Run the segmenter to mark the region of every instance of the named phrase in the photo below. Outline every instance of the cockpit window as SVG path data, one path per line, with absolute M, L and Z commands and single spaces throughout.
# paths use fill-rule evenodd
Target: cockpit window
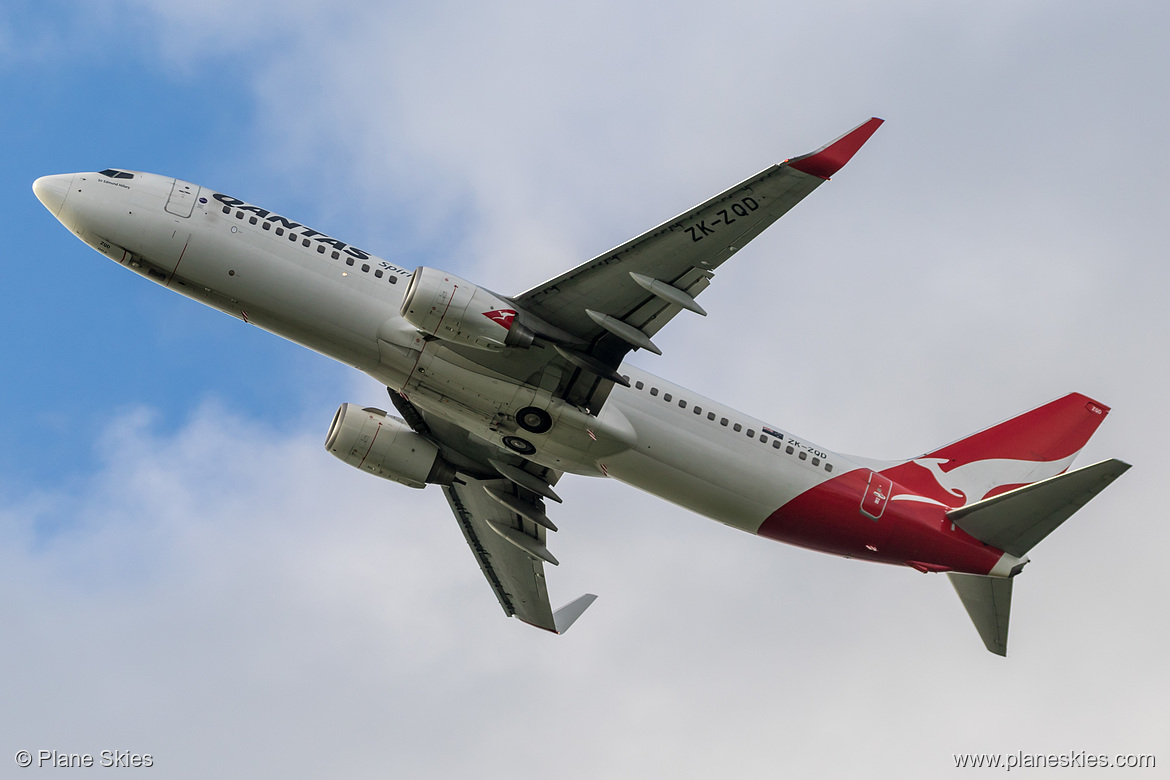
M 110 178 L 121 179 L 134 179 L 134 174 L 127 172 L 114 169 L 107 169 L 100 172 L 100 175 L 106 176 Z

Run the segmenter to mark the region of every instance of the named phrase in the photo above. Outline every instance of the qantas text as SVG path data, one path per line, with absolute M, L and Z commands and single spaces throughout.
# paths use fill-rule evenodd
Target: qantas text
M 252 213 L 261 219 L 271 223 L 277 223 L 289 230 L 297 230 L 300 235 L 343 252 L 359 260 L 367 260 L 371 257 L 369 253 L 340 241 L 329 237 L 303 225 L 289 220 L 259 207 L 248 204 L 241 200 L 215 192 L 213 198 L 226 206 L 235 208 L 239 211 Z

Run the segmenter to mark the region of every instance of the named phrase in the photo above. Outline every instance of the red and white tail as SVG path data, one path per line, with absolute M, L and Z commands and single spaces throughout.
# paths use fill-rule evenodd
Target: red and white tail
M 908 489 L 952 507 L 966 505 L 1064 473 L 1107 415 L 1109 408 L 1079 393 L 1071 394 L 916 458 L 882 470 L 881 473 Z

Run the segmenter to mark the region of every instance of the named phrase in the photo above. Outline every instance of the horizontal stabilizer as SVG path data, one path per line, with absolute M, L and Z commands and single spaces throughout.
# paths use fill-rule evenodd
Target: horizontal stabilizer
M 556 610 L 553 616 L 556 634 L 564 634 L 595 600 L 597 596 L 593 594 L 585 594 Z
M 1121 461 L 1111 459 L 1041 481 L 947 512 L 947 517 L 960 528 L 978 540 L 1018 557 L 1025 554 L 1131 466 Z
M 1013 579 L 958 573 L 948 573 L 949 579 L 988 650 L 998 655 L 1006 657 Z

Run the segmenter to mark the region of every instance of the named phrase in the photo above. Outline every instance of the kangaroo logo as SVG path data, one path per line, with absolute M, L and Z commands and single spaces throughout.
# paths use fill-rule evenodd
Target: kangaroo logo
M 911 461 L 928 470 L 942 489 L 948 494 L 965 504 L 984 499 L 999 487 L 1028 484 L 1059 475 L 1067 469 L 1075 457 L 1076 453 L 1058 461 L 1036 461 L 1005 459 L 990 459 L 974 461 L 944 469 L 944 464 L 953 463 L 951 459 L 926 457 Z
M 517 314 L 516 310 L 507 309 L 485 311 L 482 315 L 509 331 Z

